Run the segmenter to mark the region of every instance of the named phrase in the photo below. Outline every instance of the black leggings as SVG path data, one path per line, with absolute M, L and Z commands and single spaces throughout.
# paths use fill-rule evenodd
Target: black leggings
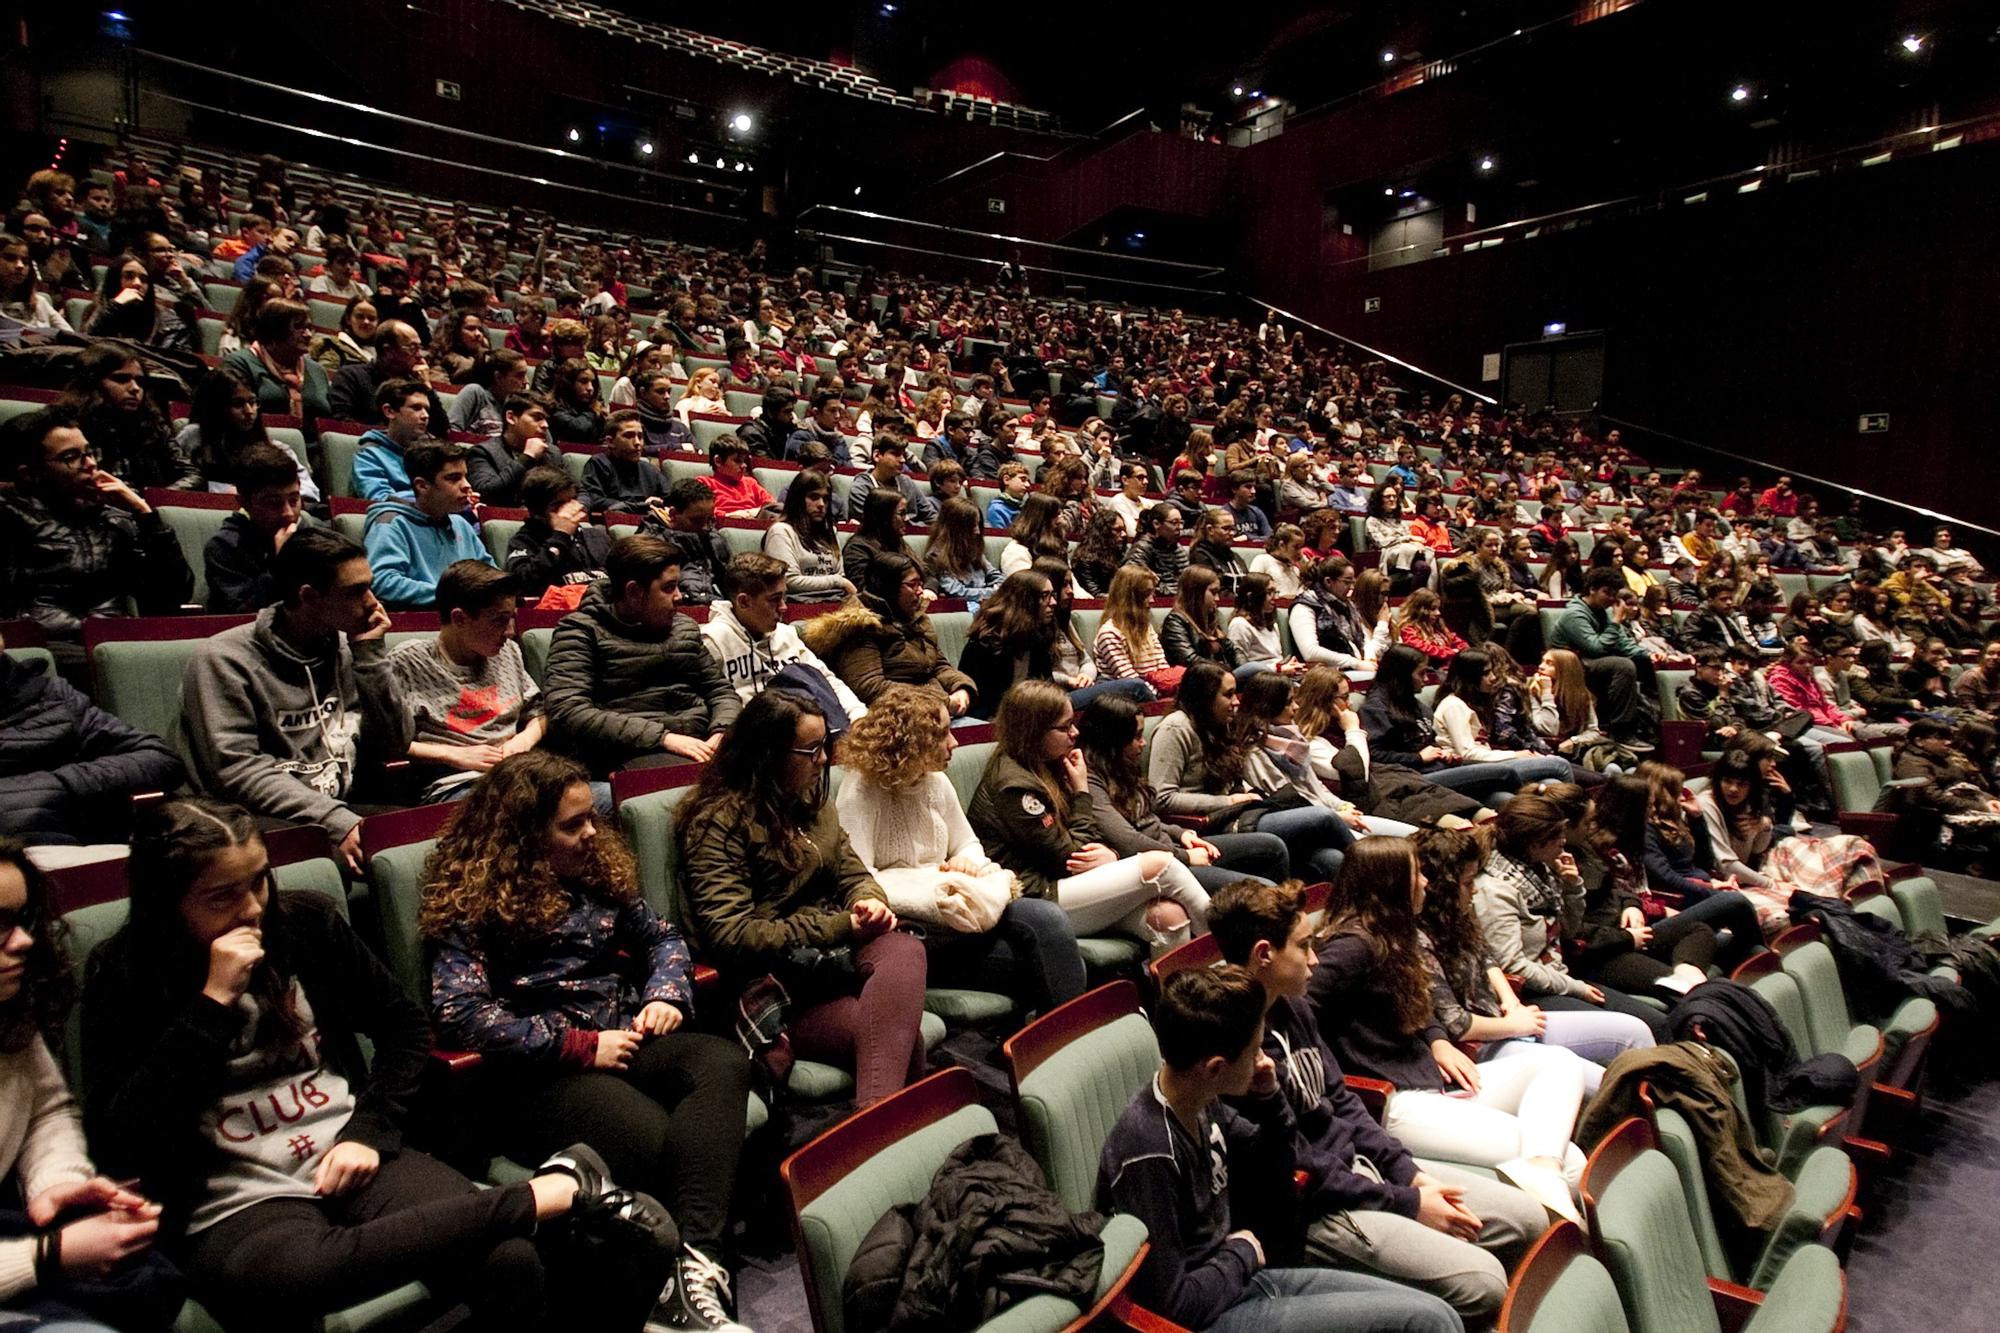
M 1670 974 L 1677 966 L 1690 965 L 1705 972 L 1716 956 L 1717 944 L 1713 927 L 1698 917 L 1684 913 L 1652 923 L 1653 935 L 1646 948 L 1596 953 L 1593 981 L 1633 994 L 1648 992 L 1660 979 Z
M 323 1315 L 420 1280 L 445 1299 L 465 1302 L 479 1330 L 534 1330 L 543 1327 L 548 1280 L 541 1255 L 530 1238 L 535 1232 L 534 1198 L 526 1182 L 482 1192 L 453 1168 L 408 1148 L 383 1160 L 373 1181 L 340 1199 L 279 1198 L 257 1203 L 187 1237 L 182 1257 L 198 1298 L 229 1330 L 311 1329 Z
M 538 1160 L 578 1140 L 590 1144 L 606 1161 L 616 1183 L 652 1194 L 673 1214 L 685 1242 L 714 1258 L 725 1229 L 743 1140 L 751 1071 L 744 1051 L 731 1040 L 686 1030 L 645 1038 L 629 1069 L 565 1071 L 547 1079 L 519 1078 L 495 1084 L 492 1106 L 500 1121 L 501 1141 L 518 1160 Z

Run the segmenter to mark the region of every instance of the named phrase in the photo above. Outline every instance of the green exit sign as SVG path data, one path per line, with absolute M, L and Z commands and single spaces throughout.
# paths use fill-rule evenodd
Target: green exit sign
M 1862 434 L 1888 433 L 1890 425 L 1890 415 L 1886 413 L 1869 413 L 1859 415 L 1858 432 Z

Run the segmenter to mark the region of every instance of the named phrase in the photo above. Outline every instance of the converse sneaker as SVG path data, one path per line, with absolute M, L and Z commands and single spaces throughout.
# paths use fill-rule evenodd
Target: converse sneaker
M 707 1333 L 753 1333 L 748 1327 L 734 1320 L 730 1314 L 731 1292 L 729 1276 L 723 1266 L 690 1246 L 683 1246 L 672 1276 L 667 1280 L 655 1309 L 644 1326 L 644 1333 L 682 1333 L 686 1330 L 701 1330 Z
M 668 1210 L 648 1194 L 614 1185 L 604 1159 L 586 1144 L 578 1143 L 546 1159 L 536 1174 L 564 1173 L 576 1180 L 578 1187 L 569 1216 L 574 1227 L 607 1240 L 641 1241 L 657 1251 L 674 1252 L 681 1248 L 678 1228 Z

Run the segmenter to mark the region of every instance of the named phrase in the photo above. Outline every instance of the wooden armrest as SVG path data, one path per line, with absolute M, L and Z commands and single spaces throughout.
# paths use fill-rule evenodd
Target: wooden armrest
M 1354 1092 L 1378 1123 L 1384 1120 L 1387 1100 L 1394 1091 L 1393 1085 L 1385 1081 L 1357 1075 L 1345 1075 L 1345 1084 Z
M 1839 811 L 1836 816 L 1841 832 L 1872 838 L 1885 838 L 1894 833 L 1900 822 L 1900 816 L 1890 812 L 1860 811 Z
M 483 1065 L 483 1055 L 475 1052 L 439 1049 L 434 1048 L 429 1054 L 430 1060 L 440 1065 L 451 1075 L 455 1077 L 467 1074 Z
M 693 966 L 693 981 L 697 992 L 712 988 L 720 983 L 720 974 L 712 965 L 696 962 Z
M 1739 1333 L 1754 1315 L 1762 1303 L 1763 1293 L 1735 1283 L 1710 1277 L 1708 1284 L 1722 1333 Z
M 1189 1333 L 1179 1325 L 1136 1304 L 1129 1296 L 1122 1293 L 1111 1304 L 1106 1312 L 1118 1325 L 1137 1333 Z
M 1300 1169 L 1293 1172 L 1293 1183 L 1295 1195 L 1299 1197 L 1303 1195 L 1310 1181 L 1310 1177 L 1307 1171 Z

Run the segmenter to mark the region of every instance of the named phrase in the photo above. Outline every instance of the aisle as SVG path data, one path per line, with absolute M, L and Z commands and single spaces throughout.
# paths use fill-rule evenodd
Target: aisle
M 1966 1089 L 1938 1086 L 1927 1099 L 1921 1125 L 1875 1196 L 1849 1265 L 1849 1333 L 1990 1333 L 2000 1322 L 2000 1150 L 2000 1080 L 1989 1079 Z

